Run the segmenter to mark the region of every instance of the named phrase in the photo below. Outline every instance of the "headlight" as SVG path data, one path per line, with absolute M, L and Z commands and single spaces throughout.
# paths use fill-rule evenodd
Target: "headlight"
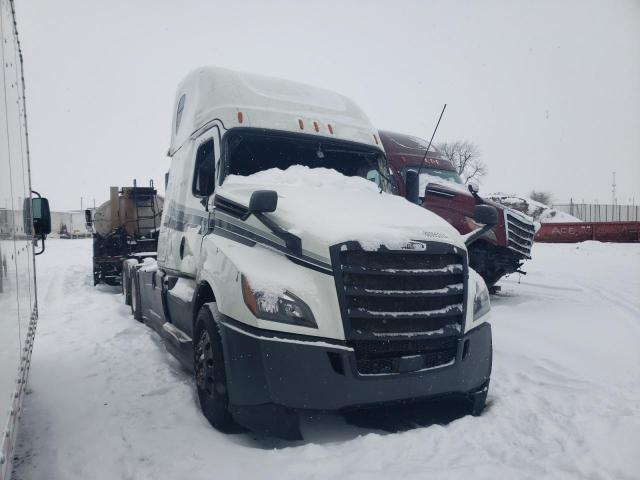
M 246 305 L 256 318 L 306 327 L 317 328 L 317 324 L 313 315 L 310 309 L 300 298 L 289 292 L 285 292 L 280 295 L 273 295 L 258 291 L 254 291 L 244 275 L 241 278 L 243 298 Z
M 480 278 L 476 280 L 476 291 L 474 299 L 474 322 L 480 318 L 490 311 L 490 303 L 489 292 L 483 280 Z

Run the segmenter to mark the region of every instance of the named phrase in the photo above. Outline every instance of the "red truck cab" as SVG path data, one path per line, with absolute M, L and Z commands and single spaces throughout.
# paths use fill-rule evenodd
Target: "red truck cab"
M 425 158 L 428 142 L 416 137 L 384 131 L 379 133 L 399 195 L 405 195 L 405 179 L 407 170 L 419 171 L 420 201 L 423 207 L 437 214 L 446 220 L 464 236 L 479 227 L 473 220 L 475 206 L 483 204 L 490 205 L 498 210 L 498 222 L 495 227 L 468 245 L 469 263 L 484 279 L 490 289 L 503 276 L 520 270 L 524 261 L 529 259 L 535 230 L 532 220 L 523 214 L 481 197 L 465 185 L 452 164 L 432 145 Z

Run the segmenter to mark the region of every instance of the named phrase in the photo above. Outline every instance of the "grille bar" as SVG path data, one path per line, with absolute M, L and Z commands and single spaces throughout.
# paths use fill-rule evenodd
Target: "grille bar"
M 346 295 L 351 296 L 380 296 L 384 295 L 399 298 L 414 298 L 433 297 L 458 295 L 464 292 L 464 286 L 461 282 L 457 284 L 451 284 L 439 289 L 421 289 L 413 290 L 377 289 L 354 286 L 350 286 L 345 288 Z
M 529 238 L 533 238 L 534 234 L 536 234 L 532 231 L 526 230 L 524 230 L 516 225 L 515 223 L 508 221 L 509 225 L 509 233 L 514 234 L 512 235 L 517 235 L 521 238 L 527 239 Z
M 527 243 L 523 243 L 523 241 L 518 237 L 514 235 L 509 237 L 510 242 L 512 242 L 516 244 L 521 248 L 527 250 L 525 249 L 530 249 L 531 245 L 531 242 Z
M 524 221 L 524 220 L 518 218 L 512 214 L 508 212 L 507 213 L 507 220 L 513 223 L 520 228 L 526 231 L 530 231 L 533 234 L 535 231 L 533 224 L 528 221 Z
M 448 275 L 463 272 L 463 265 L 449 265 L 445 267 L 428 269 L 411 269 L 389 268 L 373 268 L 357 266 L 342 265 L 342 271 L 348 273 L 375 275 L 385 275 L 414 276 L 427 275 L 431 276 L 444 275 Z
M 511 224 L 509 223 L 508 225 L 509 229 L 509 233 L 511 237 L 513 237 L 517 238 L 521 240 L 521 243 L 531 243 L 533 238 L 533 235 L 528 233 L 522 233 L 522 230 L 518 229 L 513 229 Z
M 415 311 L 378 311 L 361 308 L 349 309 L 348 311 L 350 318 L 383 318 L 392 321 L 396 319 L 429 318 L 448 317 L 461 315 L 463 311 L 463 304 L 455 304 L 435 310 Z

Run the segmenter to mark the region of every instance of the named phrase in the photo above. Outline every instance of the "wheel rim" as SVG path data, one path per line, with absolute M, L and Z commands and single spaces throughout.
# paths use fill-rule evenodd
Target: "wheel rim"
M 210 397 L 212 397 L 214 393 L 215 378 L 214 373 L 214 367 L 213 352 L 209 335 L 206 329 L 204 329 L 201 334 L 197 345 L 195 354 L 196 366 L 196 382 L 199 389 L 205 392 Z

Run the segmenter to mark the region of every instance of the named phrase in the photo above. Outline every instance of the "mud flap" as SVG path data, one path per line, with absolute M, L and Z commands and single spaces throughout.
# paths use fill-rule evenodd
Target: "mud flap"
M 489 381 L 487 381 L 480 389 L 476 391 L 469 394 L 468 397 L 470 404 L 470 413 L 474 416 L 480 416 L 484 409 L 488 392 L 489 386 Z

